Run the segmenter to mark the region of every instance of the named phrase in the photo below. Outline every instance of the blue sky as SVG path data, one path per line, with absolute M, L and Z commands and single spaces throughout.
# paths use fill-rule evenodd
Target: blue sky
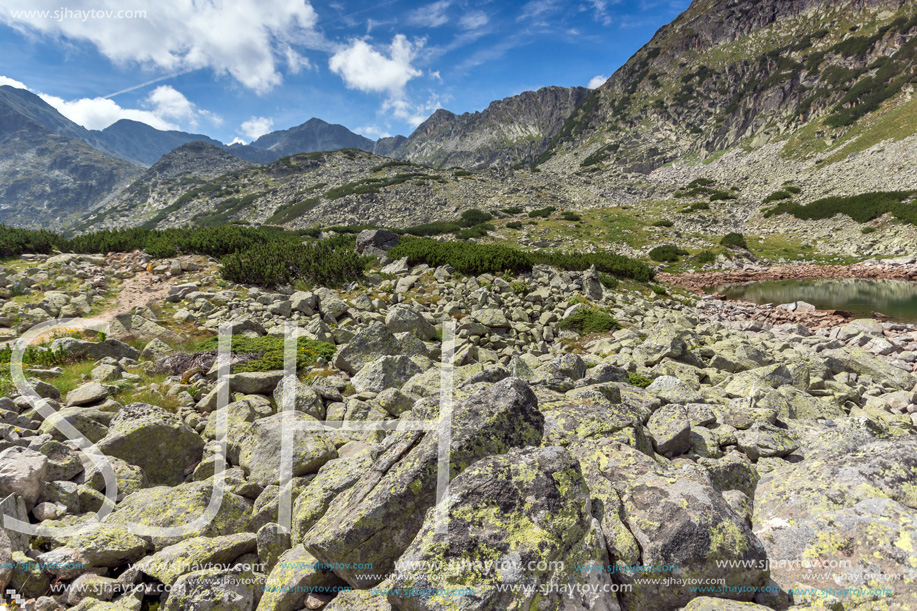
M 492 101 L 548 85 L 585 86 L 609 75 L 689 4 L 689 0 L 538 0 L 511 2 L 465 0 L 352 2 L 343 0 L 195 0 L 163 0 L 153 3 L 111 0 L 0 0 L 0 83 L 28 87 L 74 121 L 97 130 L 121 118 L 138 119 L 159 128 L 204 133 L 225 142 L 252 139 L 265 132 L 297 125 L 315 116 L 371 137 L 408 133 L 439 107 L 458 113 L 482 110 Z

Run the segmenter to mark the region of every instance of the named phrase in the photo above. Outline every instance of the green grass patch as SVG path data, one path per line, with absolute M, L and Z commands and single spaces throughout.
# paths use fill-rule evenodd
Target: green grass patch
M 652 379 L 635 372 L 630 372 L 628 378 L 629 376 L 629 383 L 634 386 L 641 388 L 646 388 L 652 383 Z
M 233 373 L 244 372 L 275 371 L 284 369 L 284 338 L 272 336 L 253 338 L 233 336 L 230 350 L 234 354 L 259 354 L 257 359 L 235 365 L 232 369 Z M 297 341 L 297 371 L 302 370 L 315 364 L 320 357 L 329 362 L 334 356 L 336 351 L 335 345 L 300 337 Z M 214 337 L 203 341 L 196 346 L 196 351 L 210 351 L 218 349 L 218 338 Z

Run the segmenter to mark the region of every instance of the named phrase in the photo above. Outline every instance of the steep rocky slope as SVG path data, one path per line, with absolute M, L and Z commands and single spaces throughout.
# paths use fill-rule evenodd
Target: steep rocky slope
M 910 102 L 917 54 L 915 3 L 910 0 L 808 0 L 802 1 L 696 0 L 686 12 L 659 32 L 600 88 L 589 95 L 565 124 L 541 162 L 557 156 L 546 168 L 599 170 L 605 165 L 618 164 L 637 171 L 649 171 L 675 159 L 693 156 L 702 158 L 737 145 L 754 147 L 792 137 L 790 155 L 816 154 L 843 141 L 858 140 L 861 147 L 876 143 L 884 137 L 902 138 L 917 131 L 913 118 L 895 123 L 895 129 L 882 120 Z
M 111 205 L 88 214 L 76 225 L 77 229 L 93 229 L 110 226 L 102 219 L 117 218 L 128 218 L 147 210 L 157 210 L 168 206 L 187 192 L 220 176 L 240 171 L 244 168 L 256 168 L 258 164 L 242 160 L 220 148 L 204 142 L 195 141 L 181 146 L 164 156 L 133 183 L 118 194 L 117 198 Z M 131 224 L 138 224 L 139 217 Z
M 77 139 L 56 133 L 9 105 L 0 102 L 0 223 L 42 228 L 59 228 L 68 226 L 74 218 L 101 204 L 126 185 L 141 172 L 139 168 L 107 155 Z
M 453 219 L 463 210 L 471 208 L 498 209 L 517 205 L 527 210 L 552 206 L 562 209 L 596 206 L 596 202 L 634 202 L 652 193 L 653 185 L 634 181 L 626 185 L 599 184 L 586 177 L 575 177 L 559 183 L 551 175 L 507 168 L 489 168 L 472 172 L 465 170 L 442 170 L 379 157 L 367 152 L 350 149 L 335 152 L 294 155 L 265 166 L 230 170 L 211 181 L 185 179 L 162 181 L 149 174 L 136 183 L 118 205 L 82 221 L 80 228 L 146 225 L 162 227 L 242 221 L 255 224 L 280 224 L 296 228 L 342 224 L 382 224 L 395 227 Z
M 440 167 L 457 166 L 471 168 L 490 166 L 504 167 L 531 163 L 540 155 L 563 124 L 564 120 L 583 99 L 589 90 L 582 88 L 547 87 L 536 91 L 530 91 L 492 103 L 483 111 L 456 115 L 446 110 L 438 110 L 415 130 L 407 140 L 380 143 L 376 153 Z

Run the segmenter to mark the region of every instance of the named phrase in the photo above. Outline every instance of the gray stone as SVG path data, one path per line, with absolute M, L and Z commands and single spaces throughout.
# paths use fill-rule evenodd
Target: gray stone
M 48 464 L 47 457 L 36 451 L 21 447 L 11 447 L 0 452 L 0 496 L 5 497 L 12 494 L 20 495 L 25 502 L 27 509 L 33 508 L 42 493 Z
M 67 393 L 66 404 L 69 407 L 89 405 L 97 403 L 102 401 L 108 397 L 109 392 L 107 388 L 98 382 L 93 381 L 85 384 Z
M 683 405 L 669 404 L 659 409 L 650 417 L 647 426 L 654 439 L 657 452 L 667 456 L 674 456 L 687 452 L 691 445 L 690 441 L 691 427 L 687 412 Z
M 411 358 L 404 356 L 383 356 L 363 367 L 352 380 L 353 387 L 359 392 L 374 392 L 378 393 L 388 388 L 399 388 L 415 375 L 424 371 Z

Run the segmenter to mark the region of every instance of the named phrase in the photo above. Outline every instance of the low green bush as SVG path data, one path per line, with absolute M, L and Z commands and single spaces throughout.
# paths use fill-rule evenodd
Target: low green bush
M 461 230 L 456 233 L 456 238 L 463 240 L 475 238 L 482 238 L 487 236 L 487 232 L 494 229 L 494 226 L 488 223 L 485 223 L 472 226 Z
M 663 245 L 654 248 L 649 253 L 649 257 L 653 260 L 659 262 L 677 262 L 681 256 L 689 254 L 686 250 L 677 247 L 673 245 Z
M 493 219 L 494 218 L 492 214 L 485 212 L 479 209 L 474 208 L 462 212 L 459 222 L 463 227 L 471 227 L 483 224 Z
M 693 257 L 693 261 L 698 264 L 708 264 L 712 263 L 716 261 L 716 256 L 713 252 L 704 250 L 698 253 Z
M 516 215 L 521 213 L 525 210 L 518 206 L 512 206 L 504 208 L 499 211 L 508 215 Z
M 620 323 L 612 316 L 606 312 L 600 310 L 586 309 L 580 309 L 561 321 L 558 325 L 560 329 L 575 331 L 582 335 L 587 335 L 595 333 L 604 333 L 616 330 L 620 328 Z
M 556 208 L 552 206 L 547 207 L 535 210 L 529 212 L 528 216 L 531 218 L 548 218 L 552 213 L 556 211 Z
M 501 245 L 474 244 L 465 242 L 440 242 L 427 238 L 406 237 L 388 255 L 395 260 L 406 256 L 410 265 L 425 263 L 433 267 L 449 264 L 460 273 L 467 275 L 508 272 L 516 274 L 529 272 L 535 264 L 543 264 L 571 271 L 585 271 L 594 265 L 599 272 L 643 282 L 651 281 L 654 276 L 654 270 L 642 262 L 612 253 L 527 252 Z
M 873 192 L 847 197 L 831 197 L 818 200 L 806 205 L 802 205 L 791 202 L 784 202 L 765 212 L 764 216 L 769 217 L 782 213 L 788 213 L 802 220 L 814 220 L 830 218 L 838 214 L 843 214 L 860 223 L 866 223 L 889 213 L 902 222 L 917 225 L 917 207 L 911 202 L 917 191 L 896 191 L 894 192 Z
M 521 222 L 515 221 L 514 222 L 510 222 L 506 224 L 506 227 L 510 229 L 520 229 L 524 226 Z
M 779 190 L 772 193 L 766 197 L 763 201 L 763 203 L 769 203 L 791 199 L 792 195 L 788 190 Z
M 720 245 L 726 248 L 739 248 L 748 249 L 747 242 L 743 234 L 734 232 L 724 235 L 720 242 Z
M 582 220 L 578 214 L 568 211 L 564 211 L 566 212 L 561 213 L 561 219 L 566 221 L 577 222 Z
M 634 372 L 629 372 L 629 383 L 634 386 L 641 388 L 647 388 L 652 382 L 652 380 L 638 373 Z
M 233 253 L 223 258 L 221 271 L 224 278 L 233 282 L 270 287 L 289 284 L 297 279 L 311 285 L 338 286 L 345 282 L 361 279 L 369 259 L 354 253 L 354 239 L 346 235 L 310 243 L 284 242 L 258 245 L 250 249 Z
M 655 227 L 662 227 L 669 228 L 674 226 L 674 222 L 670 220 L 666 219 L 665 219 L 654 222 L 653 225 Z
M 599 273 L 599 281 L 606 289 L 613 290 L 617 289 L 620 283 L 620 281 L 615 277 L 609 274 L 605 273 Z

